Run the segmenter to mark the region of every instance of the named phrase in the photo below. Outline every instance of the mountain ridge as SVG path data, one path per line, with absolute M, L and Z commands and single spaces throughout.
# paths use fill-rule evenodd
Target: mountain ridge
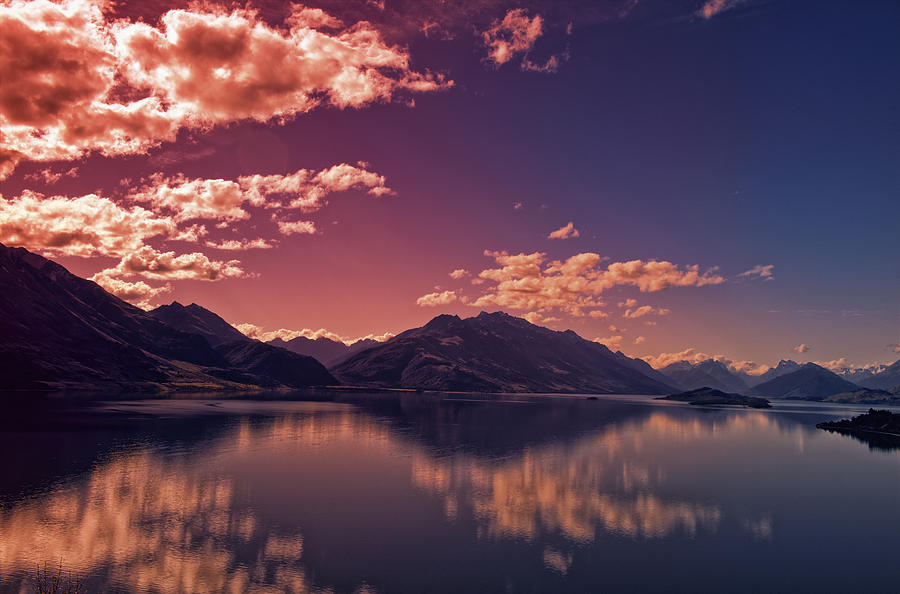
M 283 387 L 282 383 L 272 377 L 252 373 L 231 363 L 201 335 L 180 331 L 154 316 L 112 295 L 92 281 L 76 276 L 58 264 L 22 248 L 10 248 L 0 243 L 0 356 L 0 388 L 14 390 L 124 390 L 147 391 L 190 390 L 236 390 Z M 316 381 L 323 376 L 318 369 L 315 374 Z
M 655 377 L 655 372 L 644 362 L 614 353 L 603 345 L 585 340 L 572 331 L 554 331 L 502 312 L 482 313 L 466 319 L 442 313 L 420 327 L 407 330 L 382 344 L 353 355 L 330 370 L 347 385 L 460 391 L 563 393 L 638 393 L 661 394 L 671 392 L 674 386 Z

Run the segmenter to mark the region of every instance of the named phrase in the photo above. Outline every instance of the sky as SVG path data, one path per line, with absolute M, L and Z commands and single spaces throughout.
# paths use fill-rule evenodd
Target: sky
M 206 306 L 253 337 L 388 337 L 446 312 L 464 317 L 500 309 L 554 329 L 568 329 L 658 366 L 680 359 L 720 358 L 735 368 L 758 372 L 784 358 L 825 363 L 834 368 L 894 362 L 900 352 L 900 6 L 893 1 L 751 0 L 375 1 L 212 3 L 39 0 L 0 2 L 0 242 L 42 253 L 145 309 L 175 300 Z

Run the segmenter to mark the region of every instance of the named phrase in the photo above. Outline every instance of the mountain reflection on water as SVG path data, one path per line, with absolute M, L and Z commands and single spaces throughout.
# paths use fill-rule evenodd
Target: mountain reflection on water
M 45 426 L 2 425 L 1 442 L 10 470 L 0 487 L 0 588 L 26 592 L 39 568 L 60 566 L 80 577 L 91 591 L 265 592 L 576 591 L 597 587 L 690 590 L 760 590 L 777 579 L 785 588 L 840 590 L 879 559 L 877 549 L 857 560 L 845 543 L 862 537 L 896 551 L 900 495 L 900 455 L 869 451 L 845 437 L 815 431 L 813 423 L 836 412 L 784 414 L 768 411 L 705 409 L 632 399 L 516 398 L 482 401 L 462 397 L 398 396 L 346 394 L 327 402 L 244 400 L 168 400 L 98 403 L 90 414 L 48 413 Z M 880 576 L 866 591 L 885 590 L 899 572 L 892 563 Z M 830 555 L 840 556 L 842 569 L 820 565 Z

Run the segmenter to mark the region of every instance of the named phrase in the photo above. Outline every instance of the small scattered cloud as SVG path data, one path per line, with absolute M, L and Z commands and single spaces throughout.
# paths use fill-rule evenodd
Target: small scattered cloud
M 889 349 L 890 348 L 893 353 L 900 353 L 900 343 L 895 343 L 887 345 Z
M 613 335 L 615 336 L 602 337 L 598 337 L 593 339 L 593 341 L 604 345 L 608 348 L 613 351 L 620 351 L 622 342 L 624 339 L 624 337 L 620 335 Z
M 468 270 L 460 268 L 461 269 L 456 269 L 449 273 L 450 278 L 457 280 L 470 276 L 470 272 Z
M 697 14 L 703 18 L 708 20 L 743 3 L 746 0 L 707 0 L 698 12 Z
M 513 209 L 519 211 L 517 210 L 521 210 L 525 207 L 524 206 L 522 202 L 516 202 L 514 203 L 513 204 Z
M 459 299 L 455 291 L 448 290 L 441 292 L 434 292 L 420 297 L 416 300 L 416 304 L 421 307 L 434 307 L 447 305 L 456 301 Z
M 521 316 L 532 324 L 548 324 L 559 321 L 558 317 L 549 316 L 545 316 L 538 312 L 529 312 Z
M 267 240 L 262 238 L 250 239 L 243 238 L 238 240 L 224 240 L 219 242 L 207 241 L 205 245 L 211 248 L 228 251 L 240 251 L 254 249 L 273 249 L 278 244 L 273 240 Z
M 536 62 L 531 59 L 530 53 L 536 41 L 544 33 L 544 22 L 540 14 L 530 17 L 527 10 L 520 8 L 509 10 L 502 20 L 495 20 L 489 28 L 482 33 L 482 40 L 488 50 L 487 61 L 498 67 L 521 55 L 520 70 L 528 72 L 555 73 L 569 58 L 568 44 L 563 52 L 549 56 L 544 62 Z M 571 27 L 567 27 L 566 34 L 571 36 Z
M 627 309 L 623 314 L 623 318 L 630 319 L 635 319 L 650 315 L 664 316 L 672 312 L 670 309 L 662 308 L 655 308 L 649 305 L 645 305 L 632 309 Z
M 793 348 L 792 351 L 797 354 L 803 354 L 809 352 L 811 349 L 811 347 L 804 343 Z
M 612 324 L 608 326 L 608 330 L 613 333 L 616 334 L 623 334 L 627 331 L 623 328 L 618 327 L 613 324 Z
M 530 51 L 537 39 L 543 34 L 543 18 L 539 15 L 530 18 L 526 9 L 510 9 L 502 20 L 495 20 L 490 27 L 482 33 L 482 40 L 488 50 L 488 60 L 496 66 L 500 66 L 512 60 L 516 55 Z
M 303 234 L 313 234 L 317 233 L 317 229 L 314 223 L 310 221 L 300 220 L 295 221 L 277 221 L 278 230 L 284 235 Z
M 548 239 L 562 239 L 575 238 L 580 236 L 580 232 L 574 227 L 574 223 L 570 221 L 568 224 L 552 232 L 548 235 Z
M 634 339 L 633 344 L 638 345 L 643 343 L 647 339 L 643 336 L 639 336 Z
M 629 298 L 623 301 L 617 303 L 619 308 L 633 308 L 638 305 L 637 299 Z
M 757 265 L 750 269 L 739 274 L 737 277 L 749 279 L 760 279 L 766 281 L 774 280 L 773 271 L 775 265 Z

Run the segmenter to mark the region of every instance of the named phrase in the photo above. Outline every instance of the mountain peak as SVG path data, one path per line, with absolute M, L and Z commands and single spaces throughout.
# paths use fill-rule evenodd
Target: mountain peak
M 439 315 L 422 327 L 409 330 L 380 345 L 375 345 L 330 368 L 347 385 L 445 390 L 501 392 L 586 393 L 668 393 L 673 385 L 644 363 L 611 352 L 604 346 L 578 337 L 576 333 L 552 331 L 503 312 L 482 312 L 465 320 L 453 315 Z

